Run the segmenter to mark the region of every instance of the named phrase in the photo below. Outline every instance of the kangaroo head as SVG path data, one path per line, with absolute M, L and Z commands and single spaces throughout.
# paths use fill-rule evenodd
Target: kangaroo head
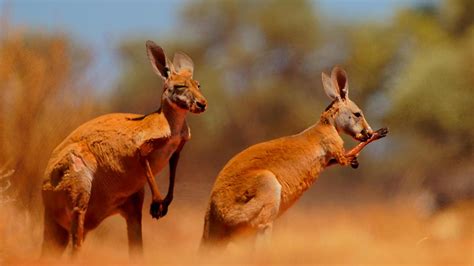
M 333 101 L 327 109 L 328 113 L 332 118 L 337 131 L 342 131 L 359 141 L 367 141 L 373 133 L 373 131 L 366 120 L 361 110 L 354 102 L 349 99 L 348 94 L 349 90 L 347 74 L 342 68 L 335 66 L 331 73 L 331 77 L 324 73 L 322 73 L 322 81 L 325 92 L 329 98 Z
M 162 96 L 162 101 L 167 101 L 173 107 L 190 111 L 194 113 L 199 113 L 204 112 L 207 106 L 207 102 L 200 90 L 199 82 L 193 79 L 193 69 L 194 67 L 191 58 L 184 54 L 179 52 L 175 54 L 172 62 L 165 56 L 163 49 L 152 41 L 147 41 L 146 45 L 148 57 L 156 74 L 158 74 L 164 81 L 164 88 Z

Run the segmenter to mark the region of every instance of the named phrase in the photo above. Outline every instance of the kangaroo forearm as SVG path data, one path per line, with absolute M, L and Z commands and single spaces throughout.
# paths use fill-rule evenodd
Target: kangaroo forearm
M 373 134 L 367 141 L 359 143 L 358 145 L 346 153 L 346 157 L 352 157 L 356 156 L 370 143 L 384 137 L 388 134 L 388 129 L 386 128 L 381 128 L 373 133 Z
M 342 151 L 334 153 L 334 159 L 332 160 L 330 160 L 329 165 L 331 165 L 335 163 L 338 163 L 339 165 L 346 166 L 350 164 L 350 160 L 349 158 L 344 151 L 343 149 Z
M 370 143 L 386 136 L 388 132 L 388 128 L 381 128 L 375 132 L 367 141 L 360 143 L 346 153 L 343 148 L 337 152 L 333 152 L 333 157 L 326 166 L 330 166 L 336 164 L 336 163 L 343 166 L 351 165 L 355 168 L 357 168 L 354 163 L 354 162 L 358 165 L 356 159 L 360 152 Z
M 357 155 L 361 152 L 363 148 L 371 142 L 374 141 L 369 139 L 368 141 L 364 142 L 362 142 L 357 145 L 345 154 L 346 157 L 352 157 Z
M 176 171 L 179 159 L 180 152 L 175 152 L 171 157 L 169 162 L 170 172 L 169 184 L 168 191 L 166 197 L 167 199 L 171 200 L 173 196 L 175 180 L 176 175 Z
M 163 198 L 159 190 L 158 186 L 156 182 L 149 163 L 147 159 L 145 159 L 146 169 L 146 173 L 147 181 L 151 191 L 153 200 L 162 200 Z

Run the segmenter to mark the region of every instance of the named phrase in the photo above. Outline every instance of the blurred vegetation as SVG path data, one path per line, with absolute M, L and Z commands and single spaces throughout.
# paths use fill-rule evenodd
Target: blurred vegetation
M 15 173 L 10 178 L 13 189 L 9 190 L 15 195 L 8 195 L 24 208 L 35 207 L 40 200 L 38 196 L 43 172 L 50 155 L 55 146 L 80 123 L 91 117 L 90 113 L 96 108 L 94 101 L 89 98 L 92 94 L 91 88 L 82 77 L 89 64 L 89 59 L 87 51 L 75 46 L 73 42 L 67 35 L 59 33 L 43 33 L 39 34 L 9 27 L 3 22 L 0 38 L 0 165 L 7 169 L 15 169 Z
M 380 148 L 370 147 L 361 160 L 363 167 L 356 172 L 349 169 L 331 169 L 324 184 L 351 187 L 355 185 L 382 185 L 384 193 L 418 189 L 426 184 L 457 172 L 461 180 L 468 180 L 471 170 L 462 171 L 471 163 L 474 137 L 474 122 L 470 112 L 474 103 L 474 69 L 473 65 L 474 41 L 473 3 L 468 0 L 446 0 L 437 5 L 422 5 L 397 11 L 393 19 L 382 22 L 336 23 L 330 19 L 322 19 L 310 1 L 250 1 L 243 5 L 240 1 L 203 1 L 190 2 L 182 12 L 178 36 L 160 42 L 168 53 L 177 50 L 186 51 L 195 60 L 196 74 L 210 103 L 209 110 L 201 116 L 192 119 L 193 138 L 186 152 L 201 172 L 206 182 L 211 181 L 226 161 L 237 152 L 250 145 L 264 140 L 297 132 L 317 121 L 325 105 L 329 103 L 321 88 L 320 71 L 329 71 L 333 64 L 340 64 L 348 70 L 351 89 L 350 95 L 364 110 L 373 127 L 389 126 L 392 132 L 389 138 L 377 144 Z M 116 106 L 129 110 L 152 111 L 159 101 L 146 95 L 159 95 L 157 81 L 146 62 L 143 45 L 145 39 L 125 41 L 121 48 L 125 66 L 116 100 Z M 188 171 L 189 165 L 180 171 Z
M 318 20 L 311 4 L 305 1 L 256 2 L 251 0 L 243 4 L 239 1 L 197 1 L 186 6 L 181 16 L 183 25 L 178 28 L 186 30 L 179 33 L 179 39 L 163 40 L 155 39 L 163 46 L 170 57 L 178 50 L 185 51 L 193 58 L 195 65 L 195 76 L 202 85 L 202 89 L 209 102 L 209 108 L 204 115 L 190 117 L 193 139 L 186 147 L 186 155 L 194 161 L 180 169 L 187 172 L 193 165 L 199 169 L 201 180 L 210 184 L 217 172 L 230 157 L 250 144 L 299 131 L 318 119 L 319 112 L 328 103 L 321 89 L 319 73 L 322 69 L 314 54 L 320 44 L 321 35 Z M 125 42 L 120 49 L 124 64 L 124 72 L 120 81 L 118 92 L 113 92 L 117 107 L 128 110 L 150 112 L 157 108 L 161 87 L 159 80 L 152 72 L 144 52 L 144 38 Z M 286 16 L 280 23 L 272 18 Z M 141 93 L 140 88 L 146 88 L 146 93 Z M 157 95 L 150 99 L 149 95 Z
M 343 193 L 331 193 L 336 190 L 352 191 L 360 186 L 371 193 L 406 192 L 432 183 L 443 184 L 437 187 L 449 188 L 472 177 L 469 165 L 473 162 L 474 122 L 471 112 L 474 96 L 474 6 L 471 0 L 444 0 L 438 5 L 424 5 L 398 10 L 393 18 L 384 21 L 348 23 L 335 21 L 320 14 L 317 5 L 310 1 L 232 1 L 201 0 L 186 3 L 180 16 L 180 24 L 173 35 L 160 39 L 153 36 L 123 40 L 118 49 L 122 72 L 111 94 L 97 100 L 91 81 L 83 80 L 91 59 L 87 50 L 81 48 L 67 35 L 59 33 L 33 34 L 12 29 L 0 32 L 0 163 L 16 171 L 11 181 L 26 205 L 38 194 L 42 172 L 51 151 L 70 131 L 99 111 L 149 113 L 159 108 L 162 83 L 152 70 L 146 57 L 144 41 L 152 38 L 162 46 L 170 58 L 175 51 L 184 51 L 194 59 L 195 77 L 202 85 L 202 89 L 209 102 L 209 109 L 202 115 L 189 117 L 193 138 L 186 147 L 177 173 L 190 184 L 202 185 L 206 194 L 219 170 L 235 154 L 251 144 L 301 131 L 317 121 L 324 108 L 330 102 L 323 92 L 320 77 L 321 70 L 327 72 L 336 64 L 343 66 L 349 74 L 350 96 L 364 111 L 373 128 L 388 126 L 391 130 L 390 137 L 370 147 L 361 157 L 361 167 L 357 171 L 335 167 L 324 173 L 317 192 L 340 197 Z M 469 182 L 462 187 L 474 190 L 474 184 Z M 346 146 L 355 145 L 351 139 Z

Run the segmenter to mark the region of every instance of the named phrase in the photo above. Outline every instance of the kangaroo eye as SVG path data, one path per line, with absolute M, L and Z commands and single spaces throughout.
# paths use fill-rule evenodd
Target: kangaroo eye
M 174 89 L 178 89 L 187 88 L 187 86 L 183 85 L 174 85 L 174 87 L 173 85 Z
M 357 117 L 361 117 L 363 115 L 359 112 L 357 112 L 353 114 L 355 115 L 353 116 Z

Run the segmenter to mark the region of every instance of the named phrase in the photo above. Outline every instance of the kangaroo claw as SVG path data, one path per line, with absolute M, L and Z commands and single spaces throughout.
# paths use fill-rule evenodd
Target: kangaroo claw
M 355 159 L 351 160 L 350 164 L 353 169 L 357 169 L 359 167 L 359 163 L 357 159 L 358 158 L 353 158 Z

